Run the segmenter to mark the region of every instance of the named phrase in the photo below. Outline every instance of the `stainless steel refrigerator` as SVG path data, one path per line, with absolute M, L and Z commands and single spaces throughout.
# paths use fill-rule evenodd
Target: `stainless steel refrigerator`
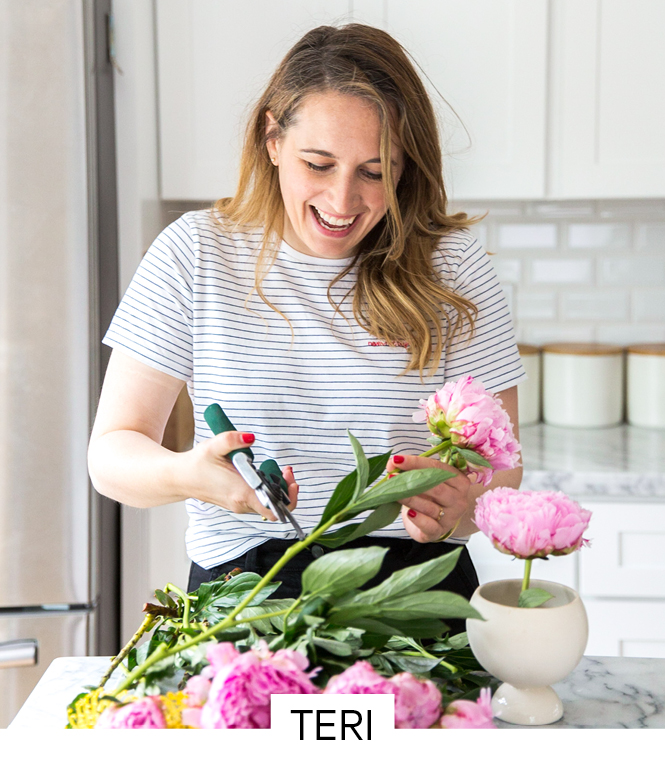
M 100 339 L 118 300 L 112 71 L 108 53 L 110 0 L 0 0 L 0 727 L 7 726 L 53 658 L 64 655 L 113 654 L 118 648 L 119 506 L 94 494 L 87 475 L 86 449 L 105 361 Z

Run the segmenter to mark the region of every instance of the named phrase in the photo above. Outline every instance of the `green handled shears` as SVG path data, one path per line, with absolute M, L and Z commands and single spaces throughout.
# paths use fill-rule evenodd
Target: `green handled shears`
M 255 492 L 261 504 L 269 509 L 281 523 L 290 522 L 300 540 L 304 540 L 306 535 L 288 508 L 290 503 L 286 481 L 283 478 L 278 464 L 273 460 L 267 460 L 257 469 L 253 463 L 254 456 L 250 448 L 240 448 L 227 454 L 236 469 L 244 480 Z M 215 403 L 205 409 L 204 417 L 214 435 L 225 432 L 237 430 L 226 415 L 219 404 Z

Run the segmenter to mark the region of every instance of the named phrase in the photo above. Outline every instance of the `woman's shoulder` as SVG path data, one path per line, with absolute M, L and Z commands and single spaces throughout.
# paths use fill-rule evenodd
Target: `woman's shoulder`
M 185 212 L 166 229 L 163 233 L 181 237 L 187 240 L 188 246 L 195 256 L 221 256 L 226 259 L 236 253 L 244 256 L 260 247 L 262 235 L 260 230 L 234 224 L 226 215 L 214 208 L 204 208 Z
M 459 228 L 445 231 L 438 240 L 433 250 L 432 261 L 434 268 L 446 279 L 455 279 L 461 267 L 470 261 L 474 261 L 486 256 L 485 249 L 471 229 L 467 228 Z

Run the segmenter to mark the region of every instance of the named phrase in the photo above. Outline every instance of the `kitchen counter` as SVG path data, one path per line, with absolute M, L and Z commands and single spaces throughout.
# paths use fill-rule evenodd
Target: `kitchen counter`
M 665 431 L 648 429 L 625 425 L 599 429 L 576 429 L 538 424 L 521 428 L 520 435 L 523 451 L 524 473 L 521 488 L 535 490 L 561 490 L 575 498 L 606 499 L 642 499 L 658 501 L 665 499 Z
M 584 657 L 575 671 L 566 679 L 554 686 L 564 705 L 564 717 L 547 728 L 665 728 L 665 659 L 646 658 Z M 11 724 L 10 729 L 60 729 L 66 724 L 66 705 L 87 685 L 97 683 L 109 664 L 108 657 L 65 657 L 54 660 Z M 496 721 L 500 728 L 515 728 L 515 726 Z M 115 673 L 110 685 L 120 676 Z

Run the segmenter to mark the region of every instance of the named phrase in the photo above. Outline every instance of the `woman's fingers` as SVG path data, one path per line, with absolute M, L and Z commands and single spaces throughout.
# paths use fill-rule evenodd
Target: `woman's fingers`
M 282 474 L 287 484 L 290 503 L 288 508 L 291 512 L 296 508 L 299 486 L 295 480 L 292 467 L 288 466 L 282 470 Z

